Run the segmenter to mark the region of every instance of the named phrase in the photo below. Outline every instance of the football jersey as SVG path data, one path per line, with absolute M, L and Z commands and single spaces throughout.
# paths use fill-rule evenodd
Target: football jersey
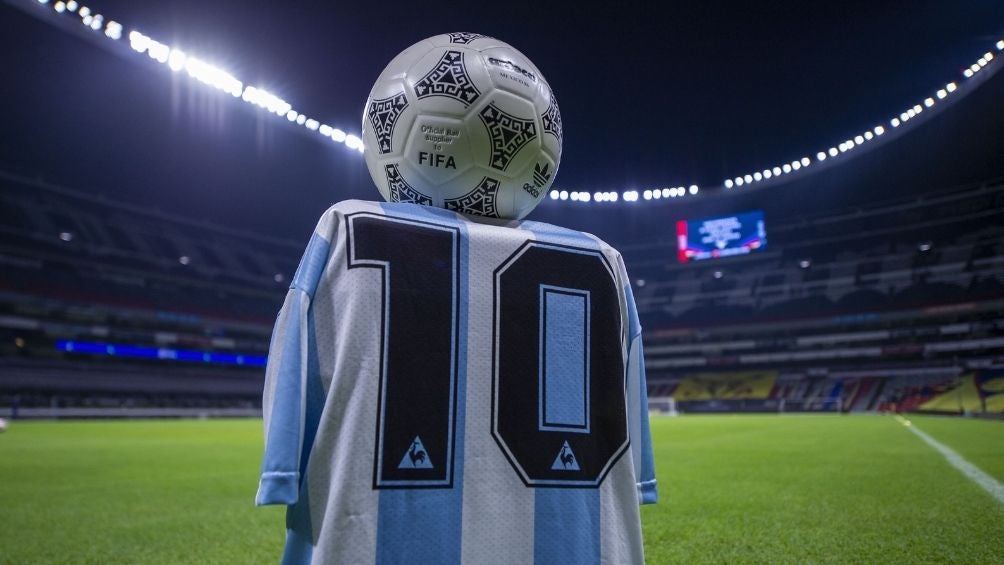
M 288 504 L 283 563 L 546 564 L 643 563 L 639 505 L 657 501 L 650 437 L 640 327 L 629 281 L 619 252 L 591 235 L 542 223 L 473 217 L 417 204 L 346 201 L 334 205 L 320 218 L 289 289 L 272 334 L 264 391 L 265 450 L 256 504 Z

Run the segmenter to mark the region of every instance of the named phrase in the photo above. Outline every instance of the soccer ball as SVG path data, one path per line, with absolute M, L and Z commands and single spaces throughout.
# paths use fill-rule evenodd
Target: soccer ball
M 0 418 L 0 433 L 5 432 L 8 426 L 8 423 L 6 419 Z
M 519 219 L 525 217 L 546 195 L 560 163 L 562 132 L 560 112 L 550 87 L 534 64 L 518 50 L 497 39 L 474 33 L 448 33 L 420 41 L 393 58 L 375 82 L 365 106 L 362 129 L 367 167 L 383 198 L 393 202 L 414 202 L 482 216 Z

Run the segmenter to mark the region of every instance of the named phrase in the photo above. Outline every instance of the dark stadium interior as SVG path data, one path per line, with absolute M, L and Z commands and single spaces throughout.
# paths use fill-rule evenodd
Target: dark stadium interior
M 315 142 L 152 68 L 143 68 L 5 5 L 0 27 L 7 74 L 0 91 L 4 120 L 0 152 L 0 414 L 45 415 L 58 408 L 76 408 L 78 415 L 101 415 L 106 408 L 160 408 L 257 414 L 272 323 L 315 220 L 332 201 L 377 197 L 360 156 Z M 746 191 L 704 190 L 693 200 L 604 204 L 545 200 L 529 218 L 595 233 L 623 252 L 644 326 L 650 396 L 669 396 L 697 382 L 749 390 L 676 397 L 683 410 L 875 410 L 916 408 L 943 391 L 979 383 L 1004 363 L 1004 95 L 1004 79 L 1000 74 L 892 143 L 816 173 Z M 874 121 L 949 75 L 984 45 L 1004 16 L 998 3 L 976 1 L 963 8 L 933 3 L 860 3 L 861 14 L 821 8 L 823 15 L 791 2 L 773 4 L 758 13 L 689 7 L 657 15 L 690 22 L 667 45 L 651 37 L 660 26 L 637 15 L 638 32 L 577 58 L 573 29 L 559 41 L 489 29 L 529 52 L 556 87 L 569 134 L 556 188 L 621 189 L 666 183 L 718 183 L 723 175 L 759 165 Z M 347 10 L 292 9 L 273 22 L 252 13 L 268 4 L 218 3 L 209 13 L 235 22 L 224 32 L 208 17 L 190 17 L 202 3 L 145 5 L 108 0 L 104 5 L 161 36 L 200 43 L 207 51 L 243 59 L 247 76 L 269 76 L 307 106 L 322 110 L 334 123 L 354 125 L 376 70 L 416 34 L 399 28 L 377 38 L 349 32 L 295 45 L 280 42 L 303 25 L 316 37 L 339 16 L 366 30 L 373 15 Z M 677 263 L 675 221 L 763 209 L 771 242 L 761 253 L 698 263 Z M 624 61 L 624 81 L 582 80 Z M 417 29 L 466 28 L 471 22 L 457 15 Z M 819 26 L 814 19 L 835 18 L 853 32 L 841 43 L 838 25 Z M 593 23 L 581 33 L 607 34 L 621 22 Z M 262 57 L 255 32 L 280 50 Z M 337 55 L 361 44 L 367 54 L 342 61 Z M 961 401 L 937 411 L 985 411 Z M 703 39 L 719 28 L 730 40 Z M 789 65 L 763 65 L 767 53 Z

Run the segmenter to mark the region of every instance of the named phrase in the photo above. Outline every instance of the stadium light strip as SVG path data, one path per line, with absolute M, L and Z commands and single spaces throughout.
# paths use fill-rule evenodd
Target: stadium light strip
M 293 109 L 291 104 L 262 88 L 247 85 L 227 72 L 197 58 L 176 47 L 171 47 L 133 29 L 127 36 L 133 50 L 167 66 L 174 72 L 184 71 L 193 78 L 314 132 L 326 138 L 362 153 L 365 149 L 360 137 L 332 127 Z M 845 158 L 856 149 L 876 141 L 888 132 L 900 128 L 929 109 L 958 97 L 961 86 L 952 80 L 910 107 L 888 119 L 887 123 L 880 123 L 830 147 L 818 150 L 813 160 L 808 154 L 784 163 L 777 164 L 725 179 L 720 186 L 727 191 L 737 188 L 766 184 L 810 168 L 815 169 L 819 164 Z M 554 187 L 549 192 L 550 200 L 606 203 L 647 201 L 695 196 L 702 190 L 698 185 L 605 191 L 570 190 Z M 97 32 L 104 29 L 104 37 L 117 42 L 122 38 L 123 26 L 114 20 L 104 21 L 104 16 L 73 0 L 60 0 L 51 4 L 51 9 L 60 14 L 75 14 L 85 26 Z M 998 55 L 989 50 L 962 71 L 962 84 L 977 77 L 987 66 L 1000 59 L 1004 46 L 1004 38 L 994 44 Z M 38 4 L 49 5 L 51 0 L 35 0 Z
M 136 30 L 132 30 L 124 37 L 122 24 L 114 20 L 106 20 L 102 14 L 94 12 L 91 8 L 74 0 L 64 1 L 51 2 L 51 9 L 58 14 L 65 14 L 80 18 L 81 24 L 102 35 L 108 40 L 117 42 L 126 37 L 132 50 L 140 54 L 146 54 L 150 59 L 166 66 L 174 73 L 184 72 L 191 78 L 224 92 L 297 125 L 305 128 L 333 142 L 343 144 L 349 149 L 364 153 L 364 144 L 359 136 L 323 123 L 294 109 L 291 104 L 280 97 L 260 87 L 248 85 L 224 70 L 192 55 L 179 48 L 164 44 Z M 36 0 L 38 4 L 49 5 L 51 0 Z
M 267 357 L 259 355 L 225 353 L 165 348 L 67 340 L 58 340 L 55 347 L 59 351 L 70 353 L 135 358 L 180 361 L 228 365 L 251 366 L 266 366 Z
M 845 158 L 847 154 L 878 139 L 890 131 L 902 127 L 925 111 L 956 98 L 962 87 L 956 81 L 951 81 L 910 107 L 889 119 L 887 123 L 878 124 L 837 144 L 815 152 L 815 160 L 806 155 L 788 162 L 777 164 L 725 179 L 720 186 L 727 191 L 746 186 L 753 186 L 782 178 L 805 169 L 812 168 L 826 161 Z M 633 190 L 619 192 L 583 192 L 553 188 L 549 195 L 551 200 L 568 200 L 582 202 L 638 202 L 639 191 Z M 1001 58 L 1004 50 L 1004 38 L 995 43 L 996 55 L 991 51 L 987 51 L 972 64 L 962 70 L 962 84 L 974 78 L 996 60 Z M 687 191 L 683 187 L 646 189 L 640 193 L 644 200 L 656 200 L 662 198 L 674 198 L 698 194 L 700 188 L 693 184 Z

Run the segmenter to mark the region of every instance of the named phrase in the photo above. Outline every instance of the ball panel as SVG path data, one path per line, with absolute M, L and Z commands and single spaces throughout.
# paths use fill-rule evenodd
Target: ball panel
M 436 47 L 424 55 L 409 68 L 405 80 L 418 103 L 417 108 L 420 113 L 428 112 L 454 116 L 462 115 L 483 96 L 483 94 L 491 89 L 491 81 L 479 60 L 477 53 L 461 46 Z
M 471 133 L 471 146 L 475 153 L 474 157 L 502 175 L 509 177 L 512 171 L 519 171 L 540 149 L 540 126 L 533 105 L 527 100 L 504 91 L 496 91 L 464 121 Z
M 484 49 L 479 51 L 495 87 L 511 92 L 528 100 L 534 100 L 542 80 L 539 74 L 532 66 L 526 58 L 509 46 Z
M 416 117 L 414 125 L 411 129 L 404 152 L 407 159 L 413 164 L 419 165 L 416 169 L 427 184 L 438 185 L 445 184 L 473 165 L 471 150 L 462 120 L 434 115 L 423 114 Z
M 515 209 L 516 217 L 521 218 L 530 213 L 545 197 L 554 181 L 558 169 L 557 161 L 552 159 L 546 152 L 541 152 L 514 181 L 518 185 L 518 189 L 514 190 L 515 196 Z
M 416 173 L 407 161 L 387 162 L 383 164 L 383 171 L 388 188 L 388 201 L 395 202 L 410 202 L 425 205 L 442 207 L 442 201 L 432 194 L 425 192 L 414 184 Z
M 427 39 L 418 42 L 410 46 L 393 58 L 381 73 L 377 79 L 374 88 L 383 82 L 393 79 L 402 79 L 413 63 L 436 46 Z
M 447 209 L 462 213 L 497 218 L 502 216 L 504 210 L 500 207 L 507 193 L 502 190 L 502 180 L 490 172 L 473 171 L 474 175 L 467 175 L 465 187 L 470 187 L 466 192 L 456 197 L 444 199 L 444 205 Z
M 543 147 L 556 161 L 560 159 L 563 137 L 563 129 L 560 110 L 553 92 L 547 84 L 542 84 L 535 101 L 542 127 L 542 133 L 541 138 Z

